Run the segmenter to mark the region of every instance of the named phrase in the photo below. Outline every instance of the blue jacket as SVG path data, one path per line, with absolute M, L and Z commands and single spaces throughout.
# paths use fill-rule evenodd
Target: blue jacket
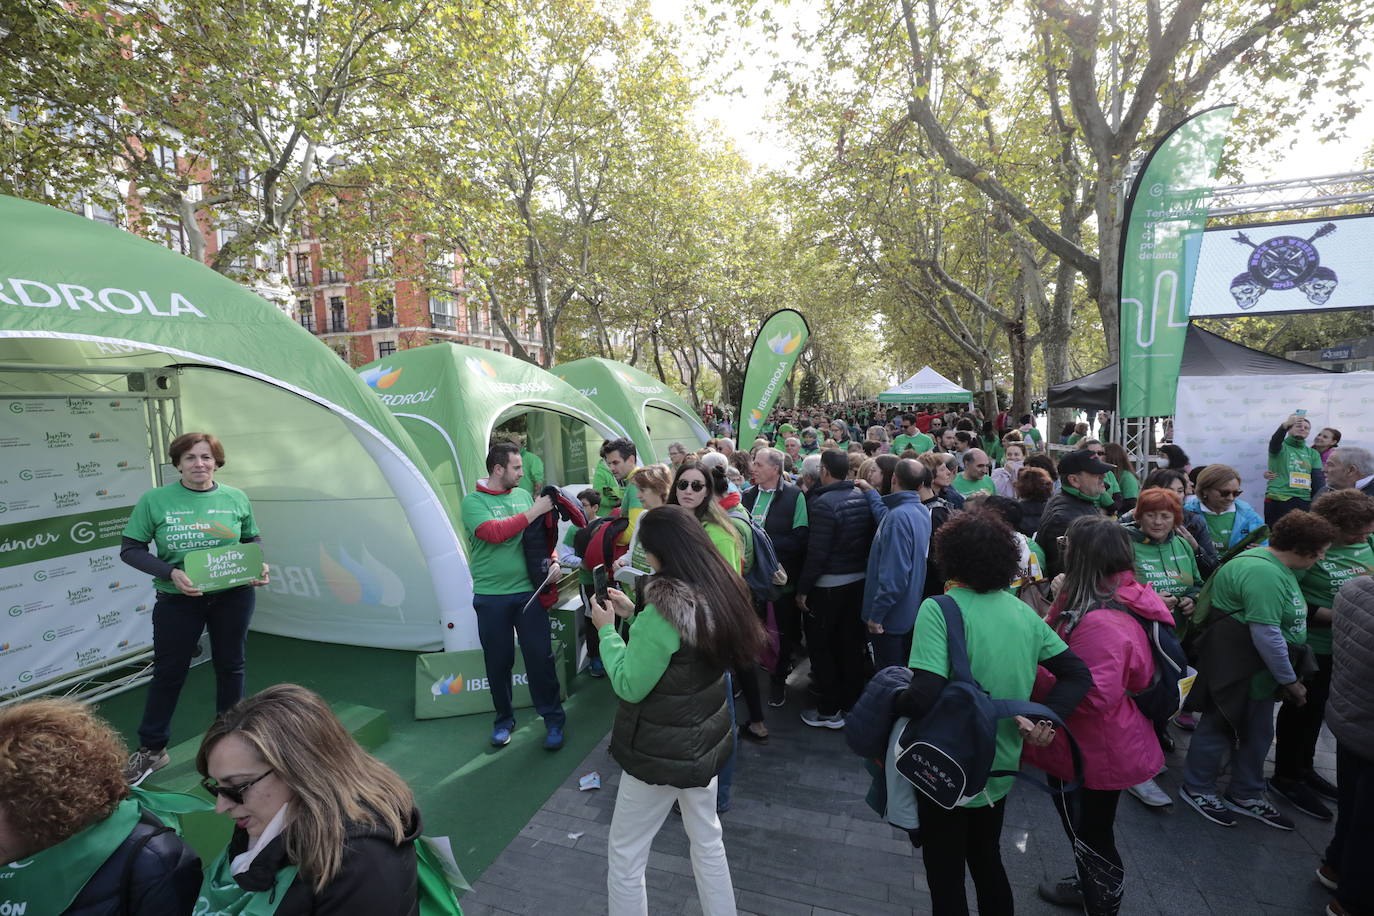
M 1265 524 L 1263 518 L 1245 501 L 1237 499 L 1234 504 L 1236 518 L 1229 539 L 1228 547 L 1234 546 L 1242 541 L 1245 537 Z M 1193 495 L 1186 498 L 1183 505 L 1184 509 L 1196 512 L 1205 516 L 1206 512 L 1197 496 Z
M 886 633 L 901 634 L 911 632 L 923 596 L 928 548 L 932 530 L 929 510 L 922 503 L 917 492 L 897 492 L 881 499 L 886 511 L 882 514 L 868 559 L 862 616 L 867 621 L 880 623 Z M 877 500 L 869 496 L 870 508 Z

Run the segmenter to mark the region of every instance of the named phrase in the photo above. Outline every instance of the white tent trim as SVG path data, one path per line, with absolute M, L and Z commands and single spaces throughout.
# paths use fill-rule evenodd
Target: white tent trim
M 972 393 L 947 379 L 931 367 L 926 366 L 904 382 L 881 393 L 878 397 L 880 403 L 963 402 L 972 402 Z

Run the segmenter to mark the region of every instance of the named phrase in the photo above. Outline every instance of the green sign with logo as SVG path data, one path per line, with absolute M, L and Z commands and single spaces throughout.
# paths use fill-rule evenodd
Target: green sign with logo
M 744 380 L 741 407 L 737 416 L 739 443 L 744 448 L 757 436 L 786 384 L 794 366 L 809 339 L 809 328 L 803 316 L 795 310 L 783 309 L 774 313 L 765 320 L 757 335 L 748 362 Z
M 191 551 L 186 554 L 183 563 L 183 569 L 196 587 L 207 593 L 215 592 L 242 585 L 259 578 L 262 568 L 262 553 L 258 543 L 227 544 L 222 547 Z
M 1120 264 L 1120 358 L 1119 409 L 1123 418 L 1173 415 L 1196 261 L 1184 255 L 1190 239 L 1201 235 L 1207 218 L 1212 182 L 1235 106 L 1221 106 L 1201 113 L 1177 126 L 1156 146 L 1136 178 L 1128 201 Z
M 415 717 L 422 719 L 481 714 L 490 714 L 494 711 L 482 650 L 419 654 L 416 659 L 415 694 Z M 532 707 L 523 655 L 517 651 L 512 671 L 512 709 Z M 553 650 L 556 659 L 564 658 L 564 647 L 560 641 L 554 639 Z M 562 697 L 567 696 L 567 684 L 562 683 Z M 565 676 L 560 669 L 560 680 Z
M 131 509 L 124 507 L 92 512 L 86 512 L 8 525 L 0 525 L 0 568 L 36 562 L 120 545 L 122 532 L 128 521 Z

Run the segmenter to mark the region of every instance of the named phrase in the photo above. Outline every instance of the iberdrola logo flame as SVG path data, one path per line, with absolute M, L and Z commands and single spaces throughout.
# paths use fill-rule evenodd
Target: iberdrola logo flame
M 435 681 L 431 686 L 430 691 L 436 701 L 438 697 L 446 695 L 456 695 L 462 692 L 464 682 L 461 674 L 451 674 Z
M 478 374 L 493 379 L 497 377 L 496 371 L 487 360 L 479 358 L 468 357 L 464 360 L 469 369 Z
M 321 572 L 329 589 L 340 602 L 351 605 L 363 604 L 373 606 L 400 607 L 405 599 L 404 585 L 397 575 L 374 558 L 364 545 L 361 552 L 361 560 L 355 560 L 342 545 L 337 548 L 338 560 L 321 544 L 319 550 Z
M 796 350 L 801 341 L 800 335 L 789 333 L 778 335 L 769 339 L 768 344 L 770 348 L 775 354 L 782 355 L 790 355 Z
M 375 389 L 386 389 L 392 387 L 398 379 L 402 372 L 402 368 L 389 369 L 384 366 L 378 366 L 360 372 L 360 377 L 371 387 Z
M 750 411 L 749 422 L 750 429 L 757 429 L 763 421 L 763 413 L 757 409 L 753 409 Z

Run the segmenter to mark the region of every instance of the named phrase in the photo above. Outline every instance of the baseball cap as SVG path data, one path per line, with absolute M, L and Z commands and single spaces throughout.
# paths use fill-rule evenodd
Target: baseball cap
M 1061 479 L 1071 474 L 1083 473 L 1098 474 L 1104 474 L 1115 471 L 1115 467 L 1103 461 L 1084 448 L 1071 452 L 1061 459 L 1058 465 L 1058 474 Z

